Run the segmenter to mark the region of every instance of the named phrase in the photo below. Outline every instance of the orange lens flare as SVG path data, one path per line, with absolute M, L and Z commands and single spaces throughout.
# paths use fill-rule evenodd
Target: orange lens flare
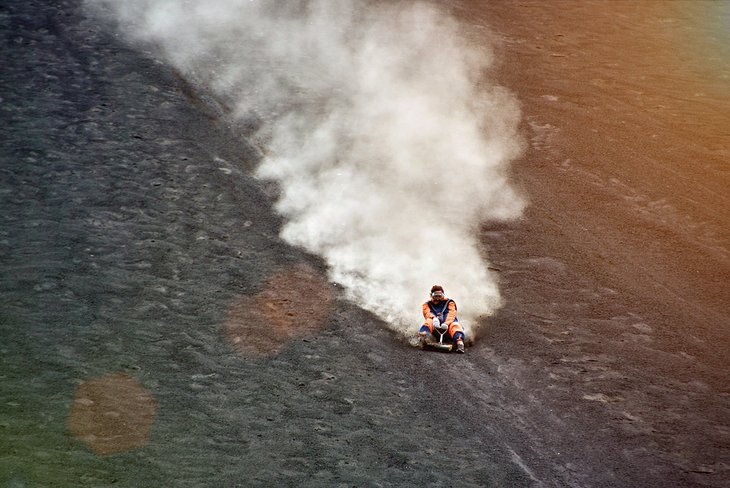
M 325 328 L 333 307 L 334 299 L 330 284 L 312 269 L 305 266 L 295 266 L 272 275 L 267 281 L 262 291 L 254 296 L 243 296 L 236 300 L 230 308 L 225 326 L 225 334 L 229 341 L 240 354 L 254 357 L 271 356 L 277 354 L 284 345 L 294 339 L 305 337 Z
M 69 430 L 74 437 L 84 442 L 98 455 L 104 456 L 133 450 L 147 445 L 156 412 L 156 402 L 152 394 L 131 377 L 124 374 L 111 374 L 87 381 L 79 385 L 76 391 L 72 408 L 68 420 Z

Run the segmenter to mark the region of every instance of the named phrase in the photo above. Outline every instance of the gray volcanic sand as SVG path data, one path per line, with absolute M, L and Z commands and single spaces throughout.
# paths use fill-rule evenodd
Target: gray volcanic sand
M 730 416 L 728 384 L 728 172 L 719 162 L 721 141 L 696 138 L 623 102 L 610 65 L 599 82 L 582 85 L 574 76 L 596 77 L 585 66 L 554 65 L 563 58 L 536 51 L 533 36 L 556 28 L 546 7 L 527 17 L 508 2 L 465 10 L 466 21 L 497 27 L 503 37 L 501 81 L 522 99 L 528 148 L 513 174 L 532 202 L 524 219 L 511 225 L 485 226 L 481 237 L 494 266 L 500 269 L 506 305 L 488 324 L 488 332 L 463 356 L 418 351 L 397 340 L 377 318 L 342 300 L 332 300 L 296 335 L 291 311 L 307 300 L 297 278 L 313 284 L 313 298 L 338 296 L 337 287 L 326 285 L 324 264 L 277 239 L 280 222 L 271 207 L 276 191 L 251 178 L 258 156 L 241 135 L 247 129 L 228 125 L 225 108 L 190 86 L 149 54 L 131 49 L 107 27 L 85 17 L 76 2 L 17 2 L 0 8 L 4 58 L 0 88 L 0 258 L 2 301 L 0 312 L 0 481 L 5 486 L 723 486 L 730 484 Z M 247 342 L 246 310 L 281 325 L 274 347 Z M 703 108 L 727 125 L 727 99 L 714 99 Z M 671 135 L 671 144 L 648 143 L 647 133 Z M 656 91 L 657 100 L 672 100 L 673 93 Z M 619 107 L 621 116 L 607 117 L 610 107 Z M 702 165 L 687 163 L 687 149 Z

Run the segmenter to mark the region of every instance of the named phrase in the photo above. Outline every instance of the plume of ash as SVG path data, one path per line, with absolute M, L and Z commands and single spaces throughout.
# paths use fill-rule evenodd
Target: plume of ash
M 411 2 L 319 1 L 208 0 L 204 2 L 177 0 L 87 0 L 93 7 L 109 12 L 137 39 L 157 45 L 167 60 L 189 78 L 235 105 L 234 116 L 243 120 L 254 118 L 261 124 L 257 138 L 266 142 L 266 152 L 256 176 L 277 182 L 281 192 L 276 208 L 287 220 L 280 235 L 285 240 L 326 258 L 331 280 L 343 286 L 352 301 L 384 318 L 395 330 L 410 334 L 421 324 L 420 307 L 432 284 L 441 284 L 459 306 L 460 318 L 474 337 L 476 318 L 491 314 L 500 304 L 499 292 L 476 237 L 479 223 L 518 217 L 524 203 L 507 182 L 505 166 L 520 153 L 518 104 L 508 92 L 485 81 L 485 71 L 491 61 L 491 52 L 468 41 L 464 26 L 432 4 Z

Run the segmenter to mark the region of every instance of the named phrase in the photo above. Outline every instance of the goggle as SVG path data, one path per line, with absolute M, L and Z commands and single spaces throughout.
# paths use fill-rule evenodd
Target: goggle
M 435 298 L 442 298 L 444 297 L 444 293 L 439 291 L 438 291 L 431 293 L 431 296 Z

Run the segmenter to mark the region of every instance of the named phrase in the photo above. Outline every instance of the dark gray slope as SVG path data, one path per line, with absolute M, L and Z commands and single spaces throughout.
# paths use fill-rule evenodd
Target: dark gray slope
M 233 303 L 261 291 L 270 275 L 304 262 L 323 276 L 322 263 L 277 239 L 280 222 L 271 209 L 272 192 L 250 176 L 257 155 L 225 120 L 225 109 L 207 99 L 150 56 L 127 47 L 111 30 L 85 17 L 76 2 L 17 2 L 6 3 L 0 11 L 3 59 L 0 111 L 0 291 L 3 305 L 0 315 L 0 481 L 6 486 L 586 486 L 720 486 L 727 481 L 727 393 L 717 383 L 727 372 L 709 369 L 654 342 L 653 335 L 667 319 L 656 310 L 662 292 L 648 290 L 638 303 L 588 263 L 570 259 L 576 246 L 589 255 L 600 245 L 565 236 L 566 220 L 575 218 L 547 194 L 532 193 L 536 204 L 522 223 L 484 230 L 483 239 L 501 270 L 508 306 L 490 323 L 489 333 L 463 356 L 421 353 L 397 341 L 376 318 L 341 300 L 321 332 L 293 340 L 270 358 L 240 356 L 223 331 Z M 133 378 L 155 397 L 156 413 L 148 442 L 135 450 L 100 456 L 71 434 L 67 424 L 79 384 L 121 373 Z M 548 183 L 533 181 L 528 170 L 519 173 L 533 193 L 560 180 L 560 173 L 538 172 Z
M 497 407 L 477 413 L 455 385 L 434 392 L 427 383 L 429 370 L 439 371 L 446 386 L 467 358 L 425 356 L 395 340 L 375 318 L 341 302 L 321 335 L 289 344 L 275 358 L 240 358 L 221 332 L 233 299 L 258 292 L 268 275 L 302 261 L 324 273 L 318 261 L 282 244 L 276 236 L 279 224 L 265 191 L 249 174 L 256 154 L 229 130 L 215 105 L 203 102 L 167 68 L 118 42 L 114 34 L 85 17 L 75 2 L 14 2 L 2 9 L 3 47 L 1 181 L 2 256 L 2 404 L 0 408 L 0 480 L 8 486 L 278 486 L 368 485 L 430 483 L 467 486 L 528 485 L 529 476 L 512 459 L 503 429 L 512 430 Z M 157 411 L 149 443 L 136 451 L 99 457 L 72 436 L 66 424 L 78 384 L 120 372 L 136 379 L 156 399 Z M 428 420 L 433 413 L 454 430 L 435 428 Z M 485 387 L 494 380 L 484 371 Z

